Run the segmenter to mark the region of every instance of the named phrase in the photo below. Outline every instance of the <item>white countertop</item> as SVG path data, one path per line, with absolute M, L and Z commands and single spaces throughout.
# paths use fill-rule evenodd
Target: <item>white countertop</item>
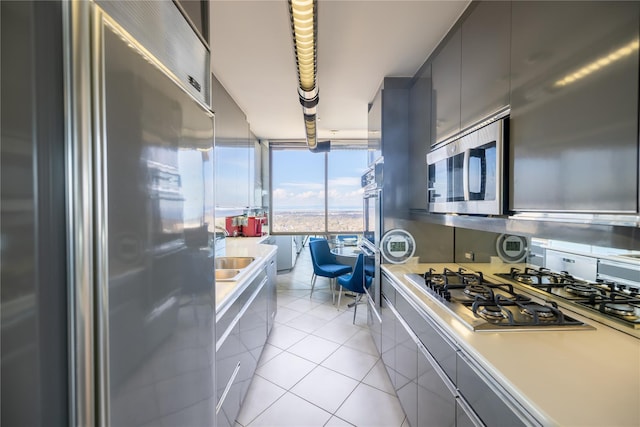
M 215 285 L 216 293 L 216 310 L 218 311 L 235 295 L 246 285 L 248 280 L 254 276 L 257 271 L 263 267 L 266 260 L 277 252 L 277 247 L 272 245 L 262 244 L 270 236 L 266 235 L 261 237 L 226 237 L 226 243 L 225 256 L 252 257 L 257 258 L 254 262 L 242 272 L 237 281 L 217 281 Z
M 473 332 L 447 311 L 414 287 L 403 275 L 409 273 L 423 273 L 431 267 L 439 270 L 446 266 L 457 269 L 459 264 L 409 264 L 397 265 L 385 264 L 381 267 L 398 282 L 403 284 L 416 301 L 457 341 L 460 347 L 482 365 L 496 380 L 545 425 L 554 426 L 640 426 L 640 339 L 616 330 L 578 314 L 572 316 L 593 326 L 596 330 L 564 331 L 486 332 Z M 504 265 L 478 264 L 476 268 L 486 273 L 504 271 Z

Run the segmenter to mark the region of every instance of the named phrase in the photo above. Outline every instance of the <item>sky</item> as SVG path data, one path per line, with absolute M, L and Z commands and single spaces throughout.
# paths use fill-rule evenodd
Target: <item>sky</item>
M 318 210 L 323 210 L 325 192 L 324 185 L 324 164 L 325 154 L 319 153 L 313 153 L 307 150 L 274 150 L 272 174 L 273 186 L 273 210 L 301 209 Z M 360 184 L 361 176 L 367 168 L 367 150 L 334 150 L 328 154 L 328 181 L 329 209 L 347 209 L 362 210 L 362 192 Z

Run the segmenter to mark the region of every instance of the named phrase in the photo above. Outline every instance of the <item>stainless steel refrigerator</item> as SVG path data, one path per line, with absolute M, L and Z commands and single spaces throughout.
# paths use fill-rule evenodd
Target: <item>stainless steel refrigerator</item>
M 73 1 L 69 2 L 22 2 L 2 4 L 3 73 L 2 242 L 2 424 L 13 425 L 213 426 L 215 422 L 215 299 L 212 243 L 214 234 L 213 167 L 214 118 L 209 106 L 209 52 L 172 1 L 100 2 Z M 18 42 L 5 63 L 5 36 L 24 35 L 34 38 Z M 5 83 L 17 86 L 9 92 L 5 103 Z M 5 114 L 5 107 L 16 108 L 15 114 Z M 6 118 L 16 121 L 5 128 Z M 49 89 L 55 96 L 42 96 Z

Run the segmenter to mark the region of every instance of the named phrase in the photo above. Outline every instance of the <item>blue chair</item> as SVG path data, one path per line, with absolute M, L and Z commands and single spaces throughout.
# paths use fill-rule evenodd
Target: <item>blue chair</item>
M 352 304 L 354 307 L 354 312 L 353 323 L 355 324 L 357 306 L 365 291 L 365 286 L 368 290 L 372 282 L 372 277 L 364 274 L 364 254 L 359 254 L 353 270 L 353 273 L 338 277 L 337 282 L 340 286 L 340 291 L 338 301 L 338 308 L 340 305 L 340 299 L 343 288 L 355 293 L 358 294 L 354 303 L 349 304 L 349 308 Z
M 332 292 L 333 301 L 335 304 L 335 279 L 340 276 L 350 273 L 352 270 L 351 266 L 338 263 L 335 256 L 330 251 L 329 245 L 327 239 L 317 239 L 309 242 L 309 246 L 313 268 L 311 296 L 313 292 L 316 280 L 318 276 L 330 278 L 330 285 Z

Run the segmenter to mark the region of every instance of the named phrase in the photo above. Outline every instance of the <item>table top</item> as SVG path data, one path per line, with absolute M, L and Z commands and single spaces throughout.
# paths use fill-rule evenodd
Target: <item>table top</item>
M 331 253 L 338 256 L 351 257 L 356 257 L 360 254 L 361 250 L 357 247 L 339 247 L 331 250 Z

